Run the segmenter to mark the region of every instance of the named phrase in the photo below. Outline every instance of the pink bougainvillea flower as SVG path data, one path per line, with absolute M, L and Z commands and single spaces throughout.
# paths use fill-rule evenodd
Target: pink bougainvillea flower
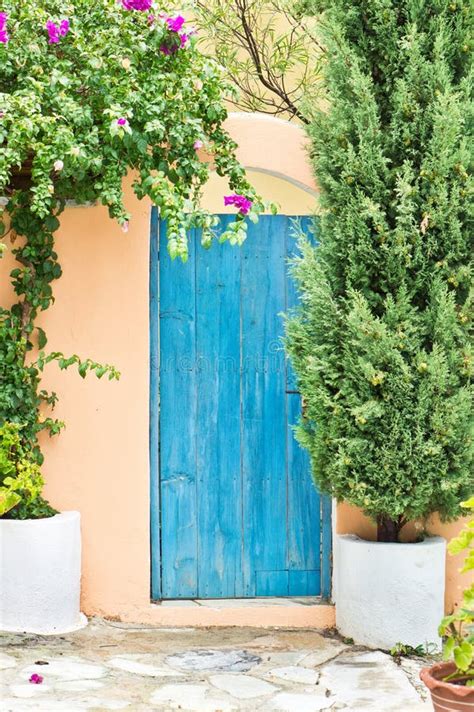
M 145 11 L 150 10 L 152 4 L 152 0 L 122 0 L 122 5 L 126 10 L 130 10 Z
M 7 44 L 9 40 L 9 38 L 6 27 L 8 18 L 8 14 L 4 12 L 0 12 L 0 43 Z
M 204 144 L 203 143 L 201 140 L 197 140 L 194 142 L 194 146 L 193 146 L 195 150 L 198 150 L 202 148 Z
M 179 15 L 174 18 L 170 17 L 166 18 L 166 22 L 170 31 L 178 33 L 182 28 L 185 22 L 185 17 Z
M 179 34 L 180 38 L 181 47 L 184 47 L 187 42 L 189 38 L 189 35 L 185 33 Z
M 224 205 L 226 206 L 233 205 L 237 207 L 242 215 L 247 215 L 252 207 L 252 201 L 242 195 L 238 194 L 233 194 L 228 196 L 224 196 Z
M 61 21 L 59 28 L 59 34 L 62 36 L 66 36 L 68 33 L 70 29 L 70 24 L 68 19 L 65 19 Z
M 43 680 L 43 678 L 41 675 L 34 673 L 34 675 L 33 673 L 29 679 L 29 682 L 33 684 L 42 684 Z
M 60 37 L 65 37 L 68 33 L 70 28 L 70 24 L 68 19 L 63 19 L 59 25 L 50 20 L 47 21 L 46 26 L 49 38 L 49 44 L 55 44 L 60 41 Z
M 60 38 L 58 26 L 49 19 L 46 23 L 46 29 L 48 33 L 49 37 L 49 44 L 53 44 L 58 43 Z
M 126 126 L 128 123 L 127 119 L 122 117 L 118 119 L 117 120 L 117 125 L 122 126 Z

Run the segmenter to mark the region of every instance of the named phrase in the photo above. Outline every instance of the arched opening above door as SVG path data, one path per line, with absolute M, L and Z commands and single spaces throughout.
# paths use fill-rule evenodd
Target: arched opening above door
M 317 206 L 318 190 L 312 175 L 308 154 L 309 146 L 308 140 L 301 126 L 273 117 L 257 113 L 235 113 L 230 114 L 226 124 L 227 130 L 238 145 L 237 156 L 247 170 L 249 179 L 259 194 L 267 201 L 275 202 L 279 207 L 279 213 L 285 215 L 301 215 L 313 213 Z M 223 207 L 223 196 L 228 190 L 227 181 L 213 173 L 205 189 L 203 197 L 203 207 L 214 213 L 236 212 L 233 208 L 227 209 Z

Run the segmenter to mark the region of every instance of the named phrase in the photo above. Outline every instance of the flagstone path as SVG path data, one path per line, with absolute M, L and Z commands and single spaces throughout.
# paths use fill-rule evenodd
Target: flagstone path
M 336 636 L 309 631 L 246 629 L 159 629 L 107 622 L 96 619 L 81 631 L 63 636 L 48 637 L 26 634 L 0 634 L 1 712 L 102 712 L 106 710 L 126 710 L 130 712 L 167 712 L 171 710 L 198 712 L 227 712 L 242 710 L 265 712 L 319 712 L 329 710 L 342 710 L 349 712 L 430 712 L 432 706 L 423 700 L 424 690 L 418 679 L 419 670 L 426 662 L 417 659 L 403 660 L 399 667 L 386 653 L 343 644 Z M 43 677 L 43 684 L 31 684 L 28 679 L 35 673 Z

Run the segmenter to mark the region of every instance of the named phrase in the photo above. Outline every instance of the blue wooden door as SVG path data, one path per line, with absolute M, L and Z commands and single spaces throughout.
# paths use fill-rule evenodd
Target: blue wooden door
M 187 264 L 171 260 L 166 250 L 166 224 L 152 219 L 151 299 L 152 387 L 151 421 L 153 597 L 166 599 L 271 596 L 330 595 L 330 501 L 318 494 L 311 479 L 308 458 L 294 439 L 293 428 L 301 409 L 300 397 L 282 347 L 283 313 L 296 303 L 297 295 L 288 270 L 288 258 L 296 249 L 291 219 L 284 216 L 263 216 L 257 225 L 249 225 L 248 239 L 242 248 L 216 244 L 209 250 L 202 249 L 198 230 L 190 234 L 190 255 Z M 232 217 L 223 215 L 220 222 L 224 227 Z M 310 218 L 302 218 L 302 224 L 309 229 Z M 159 257 L 157 247 L 156 230 L 159 234 Z

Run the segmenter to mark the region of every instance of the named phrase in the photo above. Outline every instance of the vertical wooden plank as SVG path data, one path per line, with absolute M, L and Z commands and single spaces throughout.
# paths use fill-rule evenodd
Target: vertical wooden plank
M 160 232 L 160 375 L 161 509 L 162 545 L 162 594 L 164 598 L 191 598 L 197 596 L 197 529 L 196 506 L 196 377 L 195 312 L 195 232 L 190 233 L 189 261 L 184 265 L 180 260 L 171 261 L 166 246 L 166 226 Z
M 149 293 L 150 363 L 149 435 L 150 489 L 150 530 L 151 562 L 151 598 L 158 601 L 161 597 L 160 506 L 159 457 L 159 220 L 157 208 L 153 207 L 151 213 L 150 236 Z
M 241 530 L 242 524 L 240 448 L 240 249 L 227 244 L 214 244 L 209 251 L 196 246 L 196 279 L 197 301 L 196 319 L 197 369 L 197 388 L 198 398 L 196 431 L 197 453 L 198 522 L 198 594 L 200 598 L 234 597 L 236 593 L 236 580 L 241 578 Z M 234 217 L 222 215 L 220 229 L 224 229 Z
M 322 522 L 322 565 L 321 588 L 321 594 L 324 599 L 330 599 L 331 595 L 332 573 L 332 499 L 328 496 L 322 496 L 321 516 Z
M 290 579 L 292 586 L 291 595 L 319 595 L 321 591 L 320 573 L 321 569 L 321 505 L 320 496 L 312 480 L 310 463 L 308 453 L 300 447 L 295 438 L 294 429 L 300 419 L 301 411 L 301 398 L 297 390 L 296 378 L 290 361 L 287 361 L 288 463 L 288 568 L 295 573 Z M 298 304 L 300 298 L 288 263 L 287 268 L 287 312 Z M 287 237 L 287 258 L 288 262 L 297 254 L 295 223 L 290 221 Z M 315 237 L 311 234 L 312 220 L 307 217 L 301 217 L 297 222 L 301 228 L 313 242 Z M 298 570 L 305 572 L 300 578 L 296 574 Z M 307 571 L 313 571 L 309 576 Z
M 291 270 L 289 261 L 298 254 L 297 245 L 296 246 L 299 230 L 303 231 L 311 243 L 317 245 L 317 223 L 315 218 L 307 216 L 296 216 L 289 219 L 287 238 L 287 287 L 288 291 L 287 300 L 287 309 L 290 309 L 297 305 L 299 298 L 294 280 L 291 275 Z M 296 376 L 290 361 L 287 361 L 287 391 L 297 391 L 298 389 Z
M 303 570 L 321 571 L 320 556 L 321 539 L 320 506 L 320 496 L 312 479 L 308 453 L 300 447 L 295 438 L 294 427 L 300 418 L 301 408 L 301 399 L 299 394 L 287 394 L 288 420 L 287 440 L 288 456 L 287 472 L 288 478 L 288 557 L 287 566 L 290 571 Z M 291 595 L 319 595 L 321 591 L 320 580 L 315 587 L 314 577 L 305 577 L 305 588 L 301 586 L 297 593 L 294 589 Z
M 255 572 L 285 570 L 287 557 L 286 508 L 287 491 L 286 462 L 285 364 L 281 342 L 282 328 L 281 312 L 285 310 L 285 239 L 288 219 L 283 216 L 262 216 L 257 225 L 250 225 L 248 238 L 242 249 L 242 347 L 242 471 L 243 493 L 243 596 L 256 596 Z

